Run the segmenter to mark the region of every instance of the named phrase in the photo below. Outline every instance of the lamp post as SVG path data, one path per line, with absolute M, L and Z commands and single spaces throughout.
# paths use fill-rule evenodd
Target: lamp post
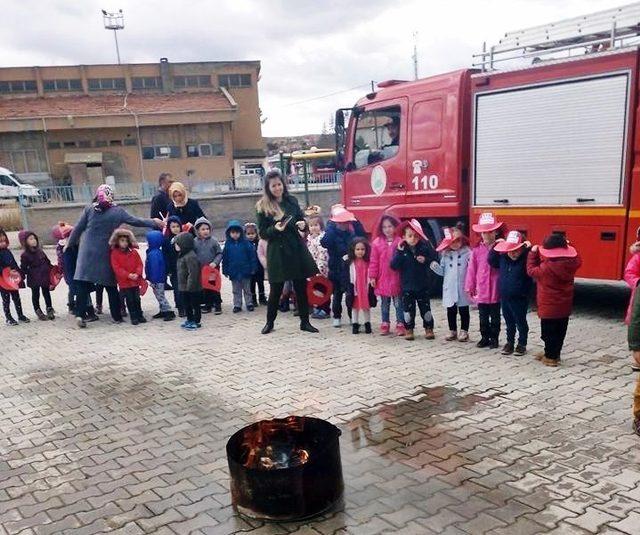
M 102 11 L 103 17 L 104 28 L 108 30 L 113 30 L 115 42 L 118 64 L 121 64 L 119 48 L 117 36 L 117 31 L 124 29 L 124 17 L 122 9 L 117 12 L 108 12 L 103 9 Z

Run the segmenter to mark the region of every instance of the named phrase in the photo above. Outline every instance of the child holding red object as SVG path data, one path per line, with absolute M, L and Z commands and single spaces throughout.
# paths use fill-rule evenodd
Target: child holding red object
M 359 334 L 360 330 L 360 321 L 362 318 L 365 331 L 368 335 L 372 333 L 370 318 L 370 308 L 375 305 L 375 301 L 372 301 L 371 297 L 368 273 L 371 248 L 366 238 L 358 237 L 353 240 L 349 247 L 347 263 L 349 275 L 349 285 L 347 291 L 347 300 L 352 311 L 352 334 Z
M 23 236 L 23 246 L 24 250 L 21 256 L 20 268 L 26 279 L 27 286 L 31 289 L 32 295 L 32 303 L 35 312 L 39 320 L 54 320 L 55 316 L 50 291 L 50 274 L 52 265 L 48 257 L 40 245 L 38 236 L 33 232 L 27 231 Z M 41 292 L 44 299 L 46 308 L 46 315 L 40 307 L 40 296 Z
M 8 290 L 0 287 L 0 292 L 6 324 L 9 326 L 17 326 L 19 321 L 25 323 L 31 322 L 24 314 L 20 297 L 19 290 Z M 12 252 L 9 249 L 9 240 L 5 231 L 0 227 L 0 277 L 2 276 L 1 273 L 5 268 L 20 272 L 19 267 Z M 17 316 L 17 321 L 13 317 L 10 310 L 10 302 L 13 301 Z
M 129 313 L 132 325 L 136 325 L 147 322 L 141 309 L 140 287 L 143 271 L 143 264 L 139 254 L 136 250 L 138 246 L 132 231 L 118 227 L 112 234 L 109 243 L 112 249 L 110 257 L 111 265 L 116 278 L 121 298 L 125 300 Z

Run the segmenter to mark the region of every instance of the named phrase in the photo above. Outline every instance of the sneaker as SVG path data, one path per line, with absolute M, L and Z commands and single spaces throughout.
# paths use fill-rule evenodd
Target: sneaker
M 311 318 L 316 319 L 322 320 L 327 319 L 328 316 L 324 310 L 317 309 L 312 313 Z
M 425 328 L 425 338 L 428 340 L 433 340 L 435 339 L 435 335 L 433 329 L 429 328 Z
M 136 318 L 132 318 L 131 320 L 131 324 L 135 326 L 139 325 L 140 321 Z
M 404 337 L 406 334 L 406 328 L 404 324 L 400 322 L 399 321 L 396 325 L 396 336 L 400 337 Z
M 255 307 L 252 303 L 251 305 L 247 305 L 247 311 L 249 312 L 253 312 L 255 309 Z
M 364 326 L 366 335 L 367 334 L 372 334 L 371 322 L 365 322 Z
M 636 418 L 635 418 L 633 422 L 633 429 L 636 435 L 640 436 L 640 417 Z
M 234 306 L 232 312 L 235 313 L 240 313 L 242 310 L 242 308 L 240 307 Z
M 201 311 L 202 314 L 207 314 L 212 312 L 212 307 L 208 306 L 204 306 Z
M 553 367 L 558 367 L 560 364 L 560 359 L 553 359 L 545 357 L 544 357 L 541 362 L 546 366 Z
M 159 311 L 159 312 L 153 315 L 152 318 L 153 319 L 160 319 L 165 317 L 165 313 L 163 311 Z
M 30 319 L 23 315 L 18 315 L 18 321 L 24 323 L 30 323 Z
M 187 321 L 184 321 L 184 322 L 180 324 L 181 329 L 182 328 L 186 328 L 186 326 L 191 322 Z
M 163 313 L 163 317 L 164 321 L 171 321 L 175 319 L 176 317 L 175 312 L 174 312 L 170 310 Z
M 406 331 L 404 337 L 405 340 L 411 341 L 415 340 L 414 331 L 411 329 L 406 329 Z
M 489 340 L 485 338 L 481 338 L 481 339 L 476 345 L 477 348 L 486 348 L 490 346 L 490 342 Z
M 461 342 L 465 343 L 469 341 L 469 336 L 468 331 L 462 330 L 461 330 L 459 335 L 458 337 L 458 341 Z
M 198 322 L 199 323 L 194 323 L 194 324 L 198 329 L 202 327 L 202 324 Z
M 198 328 L 196 323 L 194 322 L 185 322 L 184 326 L 182 327 L 186 330 L 195 330 Z
M 445 341 L 454 341 L 458 339 L 458 333 L 455 331 L 450 331 L 450 334 L 445 337 Z
M 497 339 L 491 339 L 488 347 L 491 349 L 495 349 L 499 348 L 499 343 Z
M 76 317 L 76 323 L 79 328 L 86 328 L 86 321 L 81 317 Z
M 515 355 L 513 356 L 521 356 L 525 355 L 527 351 L 526 346 L 518 344 L 515 349 L 513 354 Z
M 334 318 L 332 324 L 334 328 L 340 328 L 341 326 L 341 319 L 339 318 Z
M 44 321 L 48 320 L 47 316 L 39 309 L 36 309 L 35 312 L 39 320 Z
M 6 325 L 9 326 L 15 326 L 19 325 L 18 323 L 13 317 L 9 316 L 6 320 Z
M 219 305 L 215 307 L 214 312 L 215 315 L 221 315 L 222 313 L 222 309 L 220 305 Z
M 385 336 L 389 335 L 390 333 L 390 326 L 389 322 L 382 322 L 380 326 L 380 335 Z
M 55 312 L 53 308 L 52 307 L 48 307 L 46 311 L 47 318 L 50 320 L 54 320 L 55 318 Z
M 502 355 L 509 355 L 513 354 L 514 350 L 514 346 L 513 344 L 508 342 L 508 343 L 505 344 L 501 352 Z
M 87 313 L 86 322 L 92 322 L 99 321 L 99 318 L 94 311 L 90 311 L 88 312 Z

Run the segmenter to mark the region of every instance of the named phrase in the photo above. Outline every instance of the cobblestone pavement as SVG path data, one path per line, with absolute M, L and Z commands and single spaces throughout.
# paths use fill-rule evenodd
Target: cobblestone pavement
M 177 323 L 152 322 L 143 326 L 113 326 L 106 317 L 82 331 L 64 314 L 54 321 L 0 329 L 0 534 L 188 534 L 192 533 L 311 534 L 533 534 L 640 533 L 640 439 L 630 432 L 630 409 L 633 380 L 621 321 L 626 293 L 620 286 L 581 286 L 561 369 L 544 368 L 529 355 L 517 359 L 456 342 L 444 343 L 445 319 L 440 302 L 434 302 L 438 340 L 413 342 L 371 335 L 354 336 L 318 320 L 320 335 L 301 334 L 291 314 L 281 317 L 272 336 L 258 335 L 265 312 L 231 314 L 227 292 L 223 316 L 204 315 L 204 328 L 197 332 L 182 333 Z M 250 421 L 289 414 L 312 415 L 330 420 L 342 429 L 341 443 L 346 490 L 344 508 L 305 524 L 265 524 L 236 517 L 231 508 L 224 446 L 230 434 Z M 539 325 L 532 315 L 530 354 L 538 348 Z M 63 311 L 64 289 L 55 291 L 56 309 Z M 152 295 L 144 296 L 148 316 L 156 312 Z M 32 309 L 25 291 L 25 309 Z

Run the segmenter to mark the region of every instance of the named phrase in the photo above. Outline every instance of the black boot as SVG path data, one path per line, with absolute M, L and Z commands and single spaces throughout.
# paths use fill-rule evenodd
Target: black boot
M 364 326 L 366 335 L 367 334 L 371 334 L 372 332 L 371 323 L 369 322 L 365 322 Z
M 306 332 L 312 333 L 316 333 L 320 332 L 316 328 L 312 326 L 308 320 L 302 320 L 300 326 L 300 330 Z
M 260 306 L 261 305 L 267 305 L 267 299 L 265 295 L 266 294 L 260 294 L 259 299 Z
M 270 321 L 267 321 L 263 328 L 261 332 L 261 334 L 265 335 L 271 333 L 274 329 L 274 322 Z
M 163 313 L 163 317 L 164 321 L 170 321 L 174 320 L 176 316 L 175 314 L 176 313 L 171 310 Z
M 476 347 L 481 348 L 485 348 L 489 347 L 490 343 L 489 339 L 483 337 L 476 345 Z
M 353 323 L 352 326 L 352 334 L 359 334 L 360 330 L 360 324 L 358 323 Z
M 6 324 L 9 326 L 17 326 L 18 324 L 18 322 L 9 314 L 7 314 L 6 317 Z
M 498 339 L 494 338 L 491 338 L 489 342 L 489 348 L 491 349 L 495 349 L 499 348 L 499 343 Z

